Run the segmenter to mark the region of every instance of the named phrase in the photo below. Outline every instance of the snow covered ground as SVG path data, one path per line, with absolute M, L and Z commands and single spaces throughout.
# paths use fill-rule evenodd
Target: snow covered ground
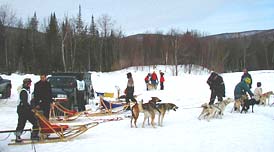
M 165 115 L 164 126 L 155 128 L 146 125 L 144 129 L 140 127 L 143 120 L 143 115 L 139 117 L 137 124 L 139 128 L 130 128 L 130 118 L 124 117 L 124 114 L 110 116 L 113 118 L 120 116 L 124 120 L 101 123 L 73 140 L 66 142 L 43 144 L 35 144 L 35 149 L 30 145 L 8 146 L 9 141 L 14 138 L 14 134 L 0 134 L 0 152 L 29 152 L 33 151 L 42 152 L 58 152 L 63 151 L 67 152 L 86 151 L 90 151 L 103 152 L 107 151 L 116 152 L 139 152 L 143 151 L 162 152 L 187 152 L 191 151 L 214 152 L 260 152 L 258 151 L 271 152 L 274 150 L 274 107 L 265 106 L 254 106 L 254 113 L 248 112 L 247 114 L 231 113 L 232 103 L 227 106 L 222 119 L 214 119 L 209 122 L 205 120 L 198 120 L 197 118 L 202 110 L 199 106 L 209 100 L 210 91 L 206 81 L 209 75 L 207 70 L 195 68 L 190 75 L 185 73 L 185 67 L 179 68 L 179 76 L 173 76 L 174 70 L 172 67 L 157 66 L 155 70 L 158 73 L 159 69 L 165 72 L 165 90 L 146 91 L 144 79 L 147 73 L 154 70 L 152 67 L 133 67 L 123 70 L 105 73 L 97 72 L 92 72 L 92 79 L 95 91 L 102 92 L 113 92 L 116 94 L 116 86 L 124 90 L 127 82 L 126 73 L 132 72 L 135 85 L 135 94 L 138 95 L 138 101 L 142 100 L 147 101 L 153 96 L 157 96 L 164 102 L 171 102 L 176 104 L 180 108 L 176 111 L 171 111 Z M 0 130 L 6 130 L 15 129 L 17 122 L 16 104 L 18 97 L 16 89 L 21 83 L 24 78 L 28 77 L 32 78 L 34 84 L 39 80 L 39 76 L 30 74 L 24 75 L 13 74 L 9 76 L 5 75 L 0 75 L 4 78 L 11 79 L 13 85 L 11 99 L 0 99 Z M 274 70 L 262 71 L 251 71 L 253 82 L 252 91 L 254 90 L 258 81 L 262 82 L 263 92 L 274 91 Z M 226 73 L 222 74 L 226 87 L 226 96 L 233 98 L 233 93 L 235 85 L 239 82 L 242 72 Z M 103 117 L 90 118 L 82 117 L 75 121 L 79 123 L 89 122 L 93 119 L 105 118 Z M 29 137 L 29 133 L 26 133 L 22 136 Z M 32 127 L 28 122 L 26 128 Z

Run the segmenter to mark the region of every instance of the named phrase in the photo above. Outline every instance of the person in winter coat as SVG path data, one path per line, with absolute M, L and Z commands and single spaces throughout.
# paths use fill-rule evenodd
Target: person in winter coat
M 163 72 L 160 72 L 160 90 L 164 90 L 164 80 L 165 82 L 164 73 Z
M 246 91 L 250 96 L 252 99 L 254 95 L 251 91 L 249 87 L 250 82 L 251 84 L 251 79 L 247 77 L 244 79 L 235 86 L 234 93 L 234 99 L 236 100 L 240 98 L 241 98 L 241 96 L 246 94 Z
M 151 84 L 155 87 L 153 88 L 157 89 L 158 82 L 158 78 L 156 72 L 154 71 L 151 75 Z
M 39 135 L 38 137 L 39 130 L 38 126 L 39 126 L 36 118 L 34 113 L 32 111 L 31 102 L 30 104 L 31 98 L 30 90 L 31 82 L 32 82 L 30 78 L 26 78 L 23 80 L 23 84 L 19 94 L 19 103 L 17 107 L 18 121 L 15 134 L 16 138 L 15 142 L 22 142 L 21 135 L 23 131 L 26 124 L 27 120 L 32 124 L 32 128 L 33 130 L 31 134 L 31 139 L 34 140 L 39 140 Z
M 135 98 L 134 97 L 134 82 L 132 76 L 133 75 L 129 72 L 128 74 L 127 72 L 128 83 L 127 81 L 127 86 L 125 91 L 126 97 L 126 102 L 128 105 L 130 101 L 128 100 L 134 101 L 132 102 L 137 102 Z
M 252 86 L 252 78 L 250 74 L 248 72 L 247 68 L 244 68 L 243 71 L 243 75 L 241 77 L 241 81 L 245 79 L 246 77 L 250 78 L 250 84 L 248 85 L 251 90 Z
M 76 81 L 77 87 L 77 97 L 78 111 L 85 111 L 85 105 L 87 104 L 84 95 L 85 97 L 85 92 L 87 89 L 85 83 L 84 79 L 83 81 L 83 77 L 81 74 Z
M 144 80 L 145 80 L 147 90 L 148 90 L 148 86 L 150 79 L 151 74 L 149 73 L 148 73 Z
M 34 88 L 34 104 L 36 107 L 38 109 L 42 111 L 44 116 L 48 119 L 49 119 L 49 116 L 50 110 L 52 106 L 53 102 L 52 97 L 52 93 L 50 81 L 49 83 L 46 78 L 46 73 L 45 75 L 44 73 L 40 75 L 40 81 L 36 82 Z
M 255 88 L 254 93 L 254 98 L 256 101 L 258 105 L 260 103 L 260 99 L 262 94 L 261 82 L 257 82 L 257 88 Z
M 211 93 L 210 100 L 209 104 L 214 104 L 214 102 L 217 95 L 218 101 L 223 101 L 223 97 L 225 97 L 225 85 L 222 77 L 215 72 L 212 72 L 207 81 L 207 83 L 210 87 Z

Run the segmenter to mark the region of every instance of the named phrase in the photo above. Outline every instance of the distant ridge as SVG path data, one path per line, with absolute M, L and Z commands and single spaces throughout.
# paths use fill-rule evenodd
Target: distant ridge
M 265 35 L 274 34 L 274 29 L 270 29 L 266 30 L 255 30 L 239 32 L 228 33 L 224 33 L 213 35 L 207 35 L 202 38 L 209 38 L 226 39 L 236 38 L 247 37 L 256 35 L 260 36 L 261 35 Z M 125 38 L 130 38 L 140 40 L 144 39 L 143 38 L 143 37 L 148 35 L 152 37 L 157 37 L 155 36 L 160 35 L 167 36 L 163 34 L 152 34 L 146 33 L 144 34 L 140 34 L 130 35 Z
M 213 35 L 207 36 L 205 37 L 218 38 L 227 39 L 234 38 L 238 38 L 251 36 L 256 35 L 261 35 L 261 34 L 263 35 L 274 34 L 274 29 L 271 29 L 267 30 L 257 30 L 245 31 L 241 32 L 229 33 L 225 33 Z

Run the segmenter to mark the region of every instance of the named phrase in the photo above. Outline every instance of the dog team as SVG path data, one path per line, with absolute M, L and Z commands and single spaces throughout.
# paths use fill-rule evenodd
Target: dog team
M 235 111 L 240 113 L 244 112 L 246 113 L 249 109 L 251 105 L 252 109 L 252 112 L 254 112 L 253 108 L 255 104 L 266 105 L 266 100 L 269 99 L 270 95 L 273 95 L 273 92 L 271 91 L 264 93 L 262 93 L 261 82 L 257 82 L 257 87 L 254 91 L 254 93 L 253 94 L 251 90 L 252 82 L 252 78 L 250 74 L 248 73 L 247 68 L 243 69 L 243 74 L 241 77 L 241 81 L 235 86 L 234 93 L 234 101 L 232 98 L 228 98 L 224 100 L 223 101 L 223 97 L 225 97 L 225 85 L 222 77 L 215 72 L 212 72 L 210 76 L 207 81 L 207 82 L 210 87 L 211 92 L 210 101 L 209 103 L 205 103 L 201 105 L 203 109 L 201 113 L 198 118 L 199 119 L 205 119 L 209 121 L 210 119 L 219 117 L 220 118 L 222 117 L 224 109 L 229 103 L 234 102 L 234 104 L 233 108 L 231 112 Z M 218 103 L 214 103 L 216 96 L 218 100 Z
M 220 75 L 215 72 L 212 72 L 207 81 L 211 91 L 210 99 L 209 103 L 205 103 L 201 105 L 202 111 L 198 118 L 199 120 L 204 119 L 208 121 L 213 118 L 222 118 L 225 109 L 228 104 L 234 102 L 234 105 L 231 112 L 238 112 L 242 113 L 243 112 L 247 113 L 251 105 L 252 112 L 254 112 L 253 108 L 255 104 L 266 105 L 267 99 L 269 99 L 270 95 L 274 95 L 272 91 L 262 93 L 261 82 L 257 82 L 257 86 L 253 93 L 251 90 L 252 82 L 252 77 L 248 72 L 246 68 L 245 68 L 241 77 L 241 81 L 235 86 L 234 93 L 234 99 L 230 98 L 223 99 L 225 96 L 225 85 L 223 79 Z M 154 121 L 157 114 L 158 116 L 158 125 L 161 126 L 163 125 L 163 120 L 166 112 L 170 110 L 176 111 L 179 107 L 172 103 L 161 103 L 161 100 L 157 97 L 152 97 L 147 103 L 143 103 L 143 100 L 138 103 L 134 101 L 135 104 L 131 107 L 131 122 L 130 120 L 131 127 L 137 127 L 136 123 L 140 113 L 144 113 L 144 119 L 142 125 L 144 128 L 146 120 L 148 120 L 148 124 L 155 128 L 155 123 Z M 147 90 L 154 89 L 157 87 L 158 78 L 154 71 L 151 76 L 150 72 L 146 77 L 145 81 L 147 85 Z M 217 96 L 218 103 L 214 103 Z M 150 85 L 149 80 L 152 80 Z M 128 98 L 131 98 L 130 94 Z M 131 80 L 132 85 L 133 80 Z M 154 79 L 156 80 L 154 83 Z M 150 123 L 149 121 L 150 117 Z

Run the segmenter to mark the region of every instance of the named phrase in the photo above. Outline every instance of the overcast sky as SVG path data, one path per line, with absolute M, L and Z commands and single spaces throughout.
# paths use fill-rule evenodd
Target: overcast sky
M 115 27 L 121 29 L 124 33 L 126 35 L 149 32 L 154 33 L 158 31 L 165 33 L 171 29 L 178 29 L 182 31 L 191 30 L 196 30 L 208 34 L 214 34 L 245 31 L 252 30 L 257 30 L 270 29 L 274 28 L 274 0 L 0 0 L 0 4 L 7 4 L 16 14 L 16 16 L 25 20 L 33 16 L 34 12 L 36 12 L 38 19 L 42 22 L 49 17 L 52 12 L 55 12 L 58 20 L 63 20 L 64 16 L 75 17 L 77 16 L 79 5 L 81 5 L 83 19 L 86 24 L 90 23 L 92 14 L 96 19 L 105 14 L 111 17 L 112 20 L 115 21 Z

